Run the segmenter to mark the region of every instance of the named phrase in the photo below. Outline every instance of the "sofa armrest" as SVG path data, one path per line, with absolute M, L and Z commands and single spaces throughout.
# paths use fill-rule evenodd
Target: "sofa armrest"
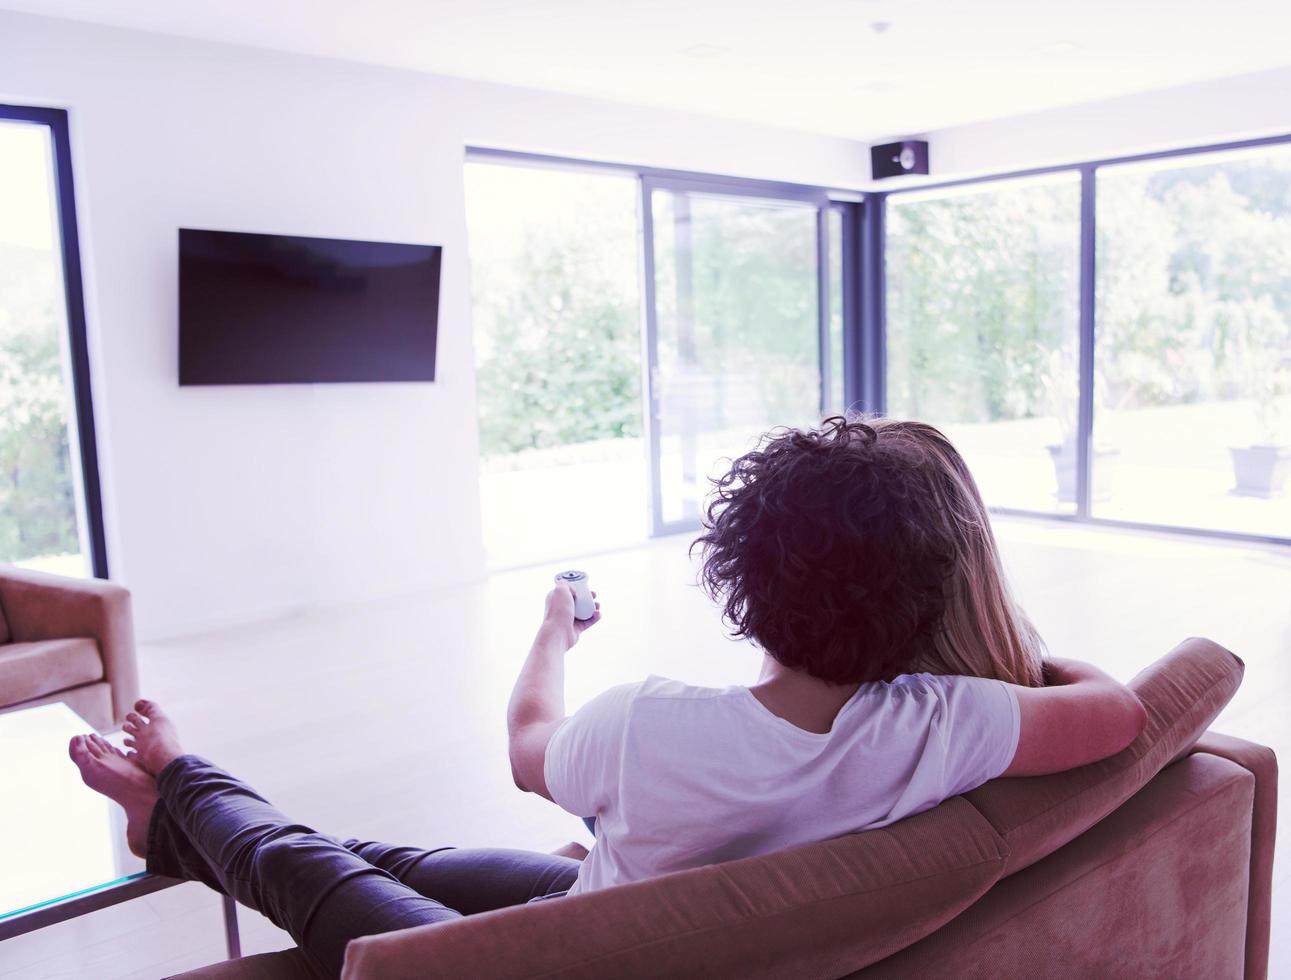
M 1185 755 L 1235 693 L 1245 670 L 1240 658 L 1211 641 L 1194 637 L 1182 643 L 1131 680 L 1129 686 L 1147 709 L 1147 726 L 1129 747 L 1106 760 L 1066 772 L 1020 779 L 1003 778 L 994 780 L 965 795 L 1005 839 L 1010 850 L 1007 874 L 1017 872 L 1072 841 L 1125 802 L 1167 765 Z
M 78 579 L 0 565 L 0 603 L 15 643 L 89 636 L 97 641 L 104 667 L 104 677 L 111 686 L 113 717 L 119 723 L 138 697 L 138 679 L 129 591 L 120 586 L 100 579 Z
M 1191 752 L 1217 756 L 1233 762 L 1255 775 L 1255 784 L 1251 838 L 1251 862 L 1248 894 L 1245 980 L 1263 980 L 1267 975 L 1270 941 L 1272 884 L 1277 812 L 1277 758 L 1271 748 L 1208 730 L 1192 748 Z

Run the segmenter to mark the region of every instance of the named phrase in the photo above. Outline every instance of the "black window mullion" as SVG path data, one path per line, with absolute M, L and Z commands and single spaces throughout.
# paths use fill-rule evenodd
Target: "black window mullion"
M 1077 447 L 1076 517 L 1085 520 L 1091 516 L 1093 476 L 1094 369 L 1096 262 L 1096 234 L 1095 215 L 1096 187 L 1094 166 L 1081 167 L 1079 278 L 1079 327 Z
M 885 194 L 870 194 L 862 205 L 854 206 L 851 235 L 844 227 L 844 241 L 852 243 L 853 254 L 857 260 L 849 263 L 855 271 L 850 292 L 852 316 L 846 320 L 845 336 L 854 338 L 854 350 L 845 355 L 852 380 L 848 390 L 848 399 L 852 409 L 880 415 L 886 411 L 885 234 Z

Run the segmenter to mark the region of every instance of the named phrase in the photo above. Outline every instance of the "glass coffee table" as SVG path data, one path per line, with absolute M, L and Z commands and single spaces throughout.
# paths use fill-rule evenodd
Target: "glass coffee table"
M 0 808 L 0 941 L 179 884 L 179 880 L 147 873 L 143 861 L 130 853 L 126 845 L 124 813 L 117 805 L 85 786 L 67 751 L 71 737 L 94 730 L 63 703 L 55 703 L 0 715 L 0 774 L 5 802 Z M 222 895 L 225 932 L 229 958 L 241 956 L 235 901 Z

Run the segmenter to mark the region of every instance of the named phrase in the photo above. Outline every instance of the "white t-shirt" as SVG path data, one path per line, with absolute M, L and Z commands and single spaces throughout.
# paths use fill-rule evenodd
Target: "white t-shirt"
M 596 840 L 570 893 L 584 892 L 723 861 L 762 854 L 885 825 L 930 808 L 1000 775 L 1012 761 L 1020 735 L 1017 695 L 1003 682 L 972 677 L 917 674 L 863 685 L 839 712 L 829 733 L 810 733 L 771 713 L 746 687 L 702 688 L 659 677 L 609 689 L 566 720 L 551 738 L 545 756 L 545 779 L 553 801 L 574 815 L 596 817 Z

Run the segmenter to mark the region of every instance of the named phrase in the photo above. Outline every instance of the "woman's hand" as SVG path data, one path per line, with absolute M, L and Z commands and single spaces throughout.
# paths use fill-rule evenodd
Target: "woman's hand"
M 600 602 L 595 602 L 595 612 L 591 619 L 581 621 L 574 618 L 575 604 L 572 588 L 568 584 L 560 583 L 555 586 L 546 598 L 545 614 L 541 629 L 550 631 L 563 640 L 567 648 L 572 648 L 584 631 L 601 619 Z M 595 600 L 597 593 L 593 590 L 592 595 Z

